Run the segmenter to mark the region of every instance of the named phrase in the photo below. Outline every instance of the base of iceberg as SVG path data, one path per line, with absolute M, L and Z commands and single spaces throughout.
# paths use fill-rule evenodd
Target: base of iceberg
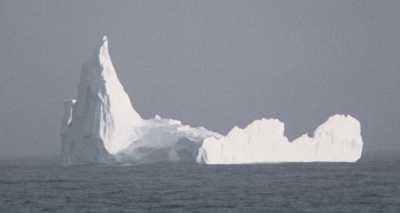
M 65 109 L 61 127 L 61 135 L 62 145 L 61 158 L 64 165 L 86 164 L 91 163 L 118 164 L 130 164 L 160 162 L 190 162 L 204 164 L 243 164 L 289 162 L 355 162 L 361 157 L 363 145 L 360 123 L 352 116 L 334 115 L 314 131 L 313 138 L 305 134 L 291 143 L 284 134 L 284 124 L 276 119 L 266 119 L 256 120 L 243 129 L 235 127 L 225 136 L 201 127 L 194 128 L 172 119 L 166 119 L 156 116 L 152 119 L 143 119 L 134 109 L 130 99 L 119 80 L 111 59 L 108 48 L 108 39 L 104 36 L 101 45 L 96 50 L 94 55 L 83 65 L 76 99 L 65 101 L 64 105 Z

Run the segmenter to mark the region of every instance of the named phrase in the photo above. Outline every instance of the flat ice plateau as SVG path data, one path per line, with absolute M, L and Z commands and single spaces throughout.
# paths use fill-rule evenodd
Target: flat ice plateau
M 315 130 L 314 137 L 304 135 L 294 141 L 290 142 L 284 134 L 284 124 L 280 121 L 276 119 L 266 119 L 256 120 L 243 129 L 235 127 L 229 132 L 227 136 L 220 138 L 206 138 L 203 142 L 199 150 L 197 157 L 197 162 L 209 164 L 249 164 L 254 163 L 277 162 L 356 162 L 361 156 L 363 143 L 360 132 L 360 124 L 356 119 L 350 116 L 338 115 L 334 115 Z
M 65 101 L 64 106 L 65 110 L 61 127 L 62 152 L 61 150 L 62 164 L 67 165 L 97 163 L 114 164 L 129 164 L 168 161 L 174 162 L 181 161 L 205 164 L 243 164 L 289 162 L 355 162 L 361 158 L 363 145 L 360 124 L 358 120 L 348 115 L 334 115 L 316 129 L 312 137 L 305 135 L 290 142 L 284 134 L 284 124 L 276 119 L 264 119 L 256 120 L 243 129 L 235 127 L 225 136 L 201 127 L 195 128 L 176 120 L 162 118 L 157 115 L 152 119 L 143 119 L 133 107 L 130 99 L 119 80 L 111 59 L 108 48 L 108 38 L 104 36 L 100 45 L 92 56 L 83 64 L 80 79 L 77 98 Z

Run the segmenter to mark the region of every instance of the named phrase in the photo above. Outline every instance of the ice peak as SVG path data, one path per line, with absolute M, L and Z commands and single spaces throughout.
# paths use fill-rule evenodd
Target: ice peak
M 108 43 L 108 39 L 106 35 L 105 34 L 102 38 L 101 44 L 98 50 L 97 49 L 95 54 L 98 58 L 100 64 L 112 64 L 110 55 L 109 50 Z
M 114 154 L 122 149 L 126 148 L 136 136 L 131 130 L 137 125 L 142 122 L 142 118 L 135 110 L 132 105 L 129 97 L 123 87 L 117 75 L 110 56 L 108 48 L 108 40 L 106 36 L 103 36 L 101 44 L 96 48 L 94 53 L 84 64 L 82 68 L 76 103 L 70 102 L 67 103 L 62 124 L 62 139 L 65 146 L 63 157 L 63 161 L 67 164 L 74 163 L 72 159 L 81 162 L 104 162 L 109 160 L 110 154 Z M 67 150 L 72 147 L 78 150 L 72 154 Z M 86 150 L 87 152 L 81 151 L 79 150 Z
M 108 53 L 108 39 L 106 35 L 103 35 L 100 47 L 100 51 L 103 49 L 107 51 Z

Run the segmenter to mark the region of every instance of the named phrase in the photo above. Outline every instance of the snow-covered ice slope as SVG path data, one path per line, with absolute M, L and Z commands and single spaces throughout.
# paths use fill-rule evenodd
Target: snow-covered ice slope
M 135 111 L 128 96 L 119 80 L 109 54 L 107 37 L 104 36 L 100 45 L 96 50 L 94 55 L 83 65 L 80 78 L 77 99 L 65 101 L 65 111 L 61 127 L 62 150 L 61 157 L 64 165 L 91 163 L 111 163 L 123 161 L 132 162 L 150 160 L 148 156 L 157 151 L 164 150 L 170 153 L 164 160 L 178 160 L 179 156 L 173 156 L 172 147 L 180 141 L 194 142 L 199 143 L 206 137 L 218 136 L 218 134 L 202 128 L 192 128 L 182 124 L 178 121 L 156 117 L 155 119 L 145 120 Z
M 235 127 L 229 132 L 227 136 L 220 138 L 209 138 L 205 140 L 200 148 L 196 159 L 198 163 L 213 164 L 239 164 L 262 163 L 287 162 L 355 162 L 361 157 L 363 144 L 361 136 L 360 123 L 354 118 L 350 116 L 338 115 L 334 115 L 328 119 L 325 123 L 318 127 L 314 133 L 314 138 L 305 134 L 291 143 L 284 134 L 284 124 L 276 119 L 266 119 L 256 120 L 243 129 Z

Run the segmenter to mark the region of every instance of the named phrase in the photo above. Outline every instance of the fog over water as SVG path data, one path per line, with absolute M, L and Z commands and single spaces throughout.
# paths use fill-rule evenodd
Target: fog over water
M 311 132 L 331 115 L 337 113 L 350 114 L 361 121 L 366 154 L 399 153 L 400 107 L 400 52 L 399 1 L 186 1 L 95 1 L 24 1 L 0 0 L 0 156 L 40 156 L 57 155 L 60 149 L 59 128 L 63 111 L 63 100 L 76 97 L 81 65 L 92 53 L 104 34 L 108 35 L 113 62 L 136 110 L 146 119 L 158 114 L 164 117 L 174 118 L 195 126 L 203 125 L 208 128 L 225 134 L 235 125 L 243 127 L 255 119 L 275 117 L 286 123 L 286 135 L 292 140 L 305 132 Z

